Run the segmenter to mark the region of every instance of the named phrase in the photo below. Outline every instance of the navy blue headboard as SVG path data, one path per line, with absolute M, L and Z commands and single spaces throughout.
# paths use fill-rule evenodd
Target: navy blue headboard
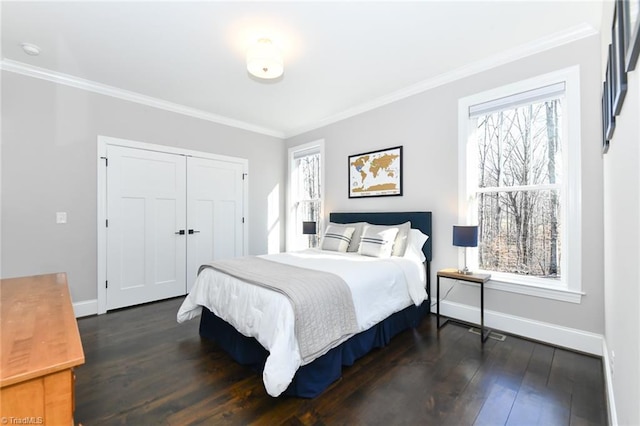
M 376 225 L 395 225 L 411 221 L 412 228 L 418 229 L 429 237 L 423 248 L 426 259 L 430 262 L 432 259 L 432 231 L 431 212 L 334 212 L 329 215 L 330 222 L 344 224 L 358 222 L 367 222 Z

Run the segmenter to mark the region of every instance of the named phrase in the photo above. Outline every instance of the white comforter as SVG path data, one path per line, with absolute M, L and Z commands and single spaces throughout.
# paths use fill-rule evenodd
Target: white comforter
M 270 352 L 263 371 L 263 381 L 269 396 L 278 396 L 288 387 L 302 362 L 294 331 L 294 313 L 289 301 L 284 295 L 259 286 L 250 284 L 207 267 L 200 273 L 193 288 L 179 309 L 177 319 L 180 323 L 200 315 L 202 305 L 230 324 L 243 335 L 253 337 Z M 261 256 L 269 260 L 311 269 L 328 271 L 340 276 L 350 288 L 354 302 L 359 331 L 364 331 L 380 321 L 412 304 L 419 305 L 426 299 L 424 267 L 421 263 L 400 257 L 384 259 L 361 256 L 357 254 L 332 252 L 310 249 L 305 251 Z

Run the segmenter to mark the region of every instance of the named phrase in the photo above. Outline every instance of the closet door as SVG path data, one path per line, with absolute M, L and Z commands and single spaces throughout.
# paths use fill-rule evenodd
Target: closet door
M 107 235 L 107 310 L 183 295 L 186 290 L 186 211 L 186 160 L 184 156 L 116 146 L 108 146 L 107 191 L 107 216 L 108 220 Z
M 197 276 L 198 269 L 202 264 L 215 260 L 243 255 L 243 165 L 238 162 L 189 157 L 187 161 L 187 221 L 188 225 L 187 252 L 187 292 L 191 289 Z

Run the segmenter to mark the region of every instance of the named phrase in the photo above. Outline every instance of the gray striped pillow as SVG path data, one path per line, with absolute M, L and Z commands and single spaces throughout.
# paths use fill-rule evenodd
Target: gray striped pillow
M 399 230 L 398 227 L 367 225 L 364 229 L 361 239 L 359 250 L 360 255 L 385 258 L 391 256 L 394 243 Z
M 323 250 L 346 252 L 351 240 L 351 238 L 355 230 L 355 227 L 350 227 L 331 224 L 326 228 L 320 247 Z

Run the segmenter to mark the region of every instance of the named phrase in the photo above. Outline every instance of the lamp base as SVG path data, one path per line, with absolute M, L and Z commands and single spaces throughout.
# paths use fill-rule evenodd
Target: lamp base
M 465 246 L 464 253 L 464 268 L 462 269 L 458 269 L 458 273 L 461 274 L 466 275 L 470 275 L 474 273 L 468 269 L 467 264 L 467 253 L 466 248 Z

